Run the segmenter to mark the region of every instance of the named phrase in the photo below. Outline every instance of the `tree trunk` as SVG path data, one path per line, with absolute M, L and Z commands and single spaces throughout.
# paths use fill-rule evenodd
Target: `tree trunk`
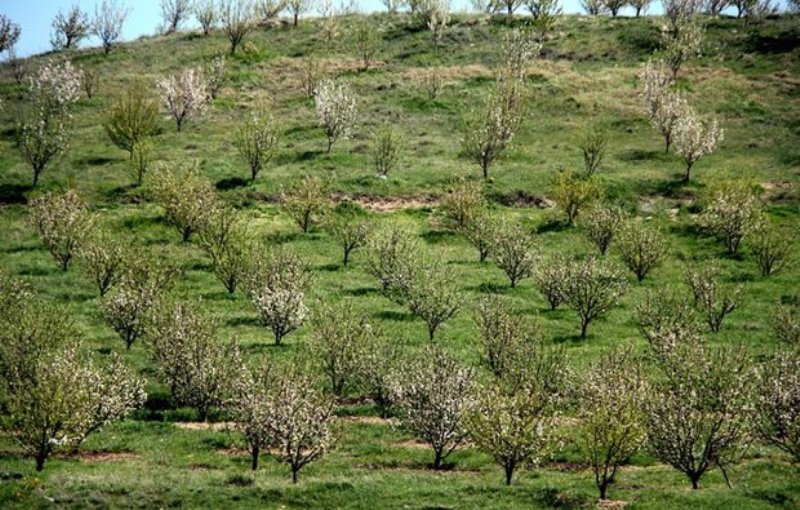
M 343 254 L 343 265 L 344 267 L 348 267 L 350 251 L 352 250 L 345 248 Z
M 258 446 L 254 446 L 251 450 L 251 454 L 252 458 L 251 465 L 252 470 L 255 471 L 258 469 L 258 463 L 259 459 L 260 449 Z
M 293 15 L 293 27 L 295 27 L 296 28 L 298 24 L 298 19 L 299 13 L 297 12 L 296 11 Z
M 442 458 L 442 453 L 441 449 L 435 449 L 435 454 L 433 466 L 435 470 L 439 470 L 441 468 Z
M 692 485 L 692 489 L 695 490 L 699 489 L 700 485 L 699 484 L 699 476 L 695 475 L 690 475 L 690 477 Z
M 515 467 L 513 462 L 509 463 L 504 466 L 505 475 L 505 479 L 506 485 L 511 485 L 512 483 L 513 472 Z
M 600 494 L 600 498 L 601 500 L 605 500 L 607 496 L 607 490 L 609 482 L 607 482 L 609 481 L 604 479 L 603 481 L 598 484 L 598 486 Z
M 685 184 L 689 183 L 690 179 L 690 174 L 693 164 L 689 163 L 690 164 L 687 164 L 685 173 L 682 182 Z
M 435 333 L 436 327 L 434 326 L 430 326 L 429 324 L 428 328 L 429 336 L 429 341 L 433 342 Z
M 298 480 L 298 476 L 297 475 L 300 467 L 292 466 L 292 482 L 293 484 L 297 484 Z
M 326 152 L 326 153 L 330 153 L 332 146 L 333 143 L 331 139 L 329 137 Z
M 586 338 L 587 333 L 587 329 L 590 321 L 586 319 L 582 319 L 581 332 L 581 338 Z

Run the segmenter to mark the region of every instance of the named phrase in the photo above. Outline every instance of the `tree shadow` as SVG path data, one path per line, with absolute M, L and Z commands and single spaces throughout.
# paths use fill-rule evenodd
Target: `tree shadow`
M 19 204 L 27 204 L 27 199 L 25 194 L 32 189 L 32 185 L 6 184 L 2 184 L 0 187 L 0 204 L 8 205 Z
M 232 177 L 218 180 L 215 185 L 216 189 L 222 191 L 234 189 L 248 186 L 251 181 L 238 177 Z
M 414 314 L 410 312 L 400 312 L 389 310 L 383 310 L 374 314 L 375 317 L 380 319 L 393 321 L 404 322 L 412 322 L 415 318 Z
M 355 297 L 360 297 L 368 295 L 377 294 L 380 292 L 378 289 L 371 287 L 362 287 L 358 288 L 352 289 L 347 289 L 341 292 L 344 294 Z

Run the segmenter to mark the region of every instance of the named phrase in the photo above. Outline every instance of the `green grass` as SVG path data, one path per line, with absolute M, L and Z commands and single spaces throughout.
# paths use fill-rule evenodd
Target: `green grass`
M 0 437 L 0 507 L 225 507 L 229 506 L 315 508 L 355 507 L 468 508 L 592 507 L 596 494 L 591 475 L 570 443 L 552 461 L 521 475 L 516 486 L 503 487 L 499 468 L 472 447 L 453 454 L 449 472 L 429 471 L 430 451 L 408 447 L 410 437 L 394 426 L 342 419 L 338 448 L 302 472 L 299 485 L 292 487 L 287 470 L 266 459 L 261 470 L 253 475 L 242 441 L 233 431 L 185 430 L 172 423 L 194 420 L 193 411 L 174 409 L 143 347 L 136 343 L 130 353 L 102 320 L 95 289 L 77 267 L 61 273 L 27 224 L 25 202 L 39 192 L 74 185 L 91 201 L 102 222 L 125 242 L 165 249 L 185 270 L 176 294 L 200 298 L 222 320 L 224 336 L 237 336 L 249 359 L 307 357 L 308 327 L 298 330 L 276 349 L 244 296 L 229 296 L 209 271 L 209 262 L 195 243 L 182 244 L 178 234 L 164 223 L 160 209 L 133 187 L 125 168 L 127 155 L 110 144 L 100 127 L 107 106 L 134 78 L 150 79 L 204 62 L 228 48 L 222 34 L 144 38 L 118 47 L 106 58 L 98 49 L 76 52 L 73 61 L 103 71 L 99 95 L 76 105 L 76 131 L 67 155 L 44 173 L 38 190 L 29 189 L 31 175 L 13 144 L 14 110 L 20 90 L 7 75 L 0 79 L 6 110 L 0 114 L 0 268 L 28 280 L 45 298 L 72 309 L 83 327 L 86 348 L 101 357 L 118 351 L 148 379 L 149 404 L 132 418 L 90 437 L 84 451 L 127 454 L 115 459 L 54 458 L 40 475 L 9 439 Z M 782 224 L 797 227 L 800 159 L 800 31 L 797 17 L 783 17 L 750 23 L 726 18 L 709 20 L 705 58 L 690 62 L 682 73 L 681 86 L 699 111 L 717 116 L 727 133 L 719 150 L 696 165 L 691 185 L 676 185 L 683 167 L 676 155 L 664 155 L 661 140 L 648 124 L 636 93 L 636 73 L 657 43 L 657 20 L 565 17 L 528 76 L 534 104 L 509 156 L 494 167 L 486 191 L 502 214 L 521 218 L 536 233 L 541 252 L 581 256 L 593 251 L 579 227 L 565 227 L 556 210 L 522 206 L 546 195 L 553 172 L 582 164 L 575 134 L 595 116 L 609 121 L 611 142 L 600 176 L 607 195 L 663 227 L 671 242 L 670 258 L 641 284 L 634 283 L 618 307 L 591 325 L 588 339 L 580 340 L 578 316 L 564 308 L 551 313 L 529 279 L 511 290 L 503 273 L 491 263 L 478 264 L 476 253 L 461 237 L 436 229 L 433 206 L 369 214 L 379 223 L 403 222 L 416 230 L 427 246 L 454 267 L 469 304 L 437 333 L 437 342 L 469 364 L 477 365 L 480 356 L 472 304 L 485 292 L 502 292 L 529 316 L 537 316 L 548 336 L 566 348 L 571 365 L 578 372 L 614 345 L 645 347 L 632 313 L 647 290 L 680 285 L 685 261 L 720 259 L 727 280 L 747 282 L 746 301 L 708 341 L 718 346 L 745 341 L 756 359 L 778 346 L 768 322 L 773 305 L 796 291 L 799 274 L 796 264 L 770 279 L 761 278 L 746 245 L 740 257 L 726 257 L 720 244 L 696 230 L 696 203 L 710 184 L 723 177 L 742 177 L 763 185 L 768 213 Z M 160 160 L 199 160 L 202 170 L 220 189 L 220 196 L 246 211 L 256 235 L 271 243 L 284 243 L 302 253 L 313 266 L 316 279 L 312 299 L 350 299 L 393 340 L 415 350 L 427 344 L 425 324 L 384 297 L 364 270 L 362 253 L 355 251 L 351 268 L 340 268 L 338 248 L 321 230 L 302 235 L 273 202 L 281 187 L 308 173 L 331 178 L 334 193 L 371 199 L 439 197 L 455 177 L 479 178 L 479 168 L 458 156 L 462 116 L 488 93 L 497 44 L 507 27 L 503 20 L 484 21 L 458 14 L 438 51 L 427 32 L 411 29 L 406 17 L 374 16 L 385 29 L 377 69 L 361 74 L 344 38 L 326 52 L 315 22 L 302 22 L 299 28 L 258 31 L 247 38 L 247 50 L 234 57 L 223 94 L 203 118 L 190 120 L 180 134 L 166 118 L 154 144 Z M 744 461 L 732 470 L 734 490 L 727 489 L 719 472 L 709 473 L 702 490 L 692 492 L 683 476 L 644 453 L 623 468 L 609 495 L 636 508 L 788 508 L 800 506 L 800 475 L 785 455 L 756 443 Z M 359 126 L 353 140 L 339 142 L 326 155 L 324 134 L 315 125 L 313 103 L 299 90 L 300 57 L 319 57 L 353 86 L 359 97 Z M 266 99 L 285 130 L 278 155 L 255 183 L 231 187 L 249 174 L 232 145 L 231 133 L 248 109 Z M 374 179 L 368 152 L 370 132 L 387 120 L 402 130 L 407 142 L 398 169 L 386 180 Z M 437 100 L 428 100 L 419 78 L 421 69 L 432 65 L 448 67 L 445 91 Z M 375 415 L 370 406 L 345 407 L 340 415 Z

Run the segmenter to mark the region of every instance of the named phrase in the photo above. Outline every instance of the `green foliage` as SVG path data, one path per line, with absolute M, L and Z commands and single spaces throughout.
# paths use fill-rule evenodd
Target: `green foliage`
M 148 90 L 142 82 L 136 82 L 127 88 L 126 94 L 116 100 L 109 109 L 104 125 L 105 132 L 113 144 L 123 150 L 128 151 L 133 156 L 137 144 L 158 132 L 159 116 L 159 108 L 152 92 Z

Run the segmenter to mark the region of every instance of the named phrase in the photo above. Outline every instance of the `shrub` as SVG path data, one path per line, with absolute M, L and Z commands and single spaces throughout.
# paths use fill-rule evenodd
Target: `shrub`
M 505 272 L 509 279 L 513 289 L 521 279 L 528 277 L 532 274 L 535 261 L 533 236 L 520 223 L 505 223 L 498 226 L 493 241 L 492 256 L 498 266 Z
M 775 226 L 763 223 L 755 230 L 752 241 L 752 250 L 761 271 L 761 276 L 768 277 L 781 270 L 790 262 L 793 246 L 793 236 Z
M 177 131 L 180 132 L 185 121 L 190 118 L 202 115 L 208 104 L 208 98 L 207 83 L 200 69 L 191 68 L 184 70 L 178 74 L 162 78 L 156 84 L 163 104 L 175 122 Z
M 692 290 L 695 306 L 705 319 L 712 332 L 718 332 L 722 325 L 724 318 L 738 308 L 742 301 L 743 287 L 739 285 L 724 285 L 719 280 L 720 269 L 712 263 L 703 267 L 696 268 L 690 267 L 686 269 L 686 281 Z
M 621 272 L 609 265 L 599 262 L 595 257 L 590 257 L 583 261 L 574 261 L 569 264 L 567 276 L 564 285 L 564 301 L 579 314 L 581 321 L 581 338 L 585 338 L 588 326 L 595 318 L 609 311 L 626 292 L 628 287 L 626 278 Z
M 582 223 L 584 227 L 587 238 L 597 246 L 601 255 L 605 255 L 610 245 L 626 218 L 626 213 L 622 208 L 616 205 L 601 203 L 597 203 L 588 210 L 585 215 Z
M 483 195 L 483 187 L 481 183 L 460 179 L 454 183 L 440 201 L 437 210 L 445 227 L 457 231 L 465 228 L 479 216 L 483 214 L 486 208 L 486 200 Z
M 191 7 L 190 0 L 160 0 L 160 6 L 161 16 L 163 23 L 163 31 L 167 34 L 175 33 L 179 28 L 181 23 L 189 16 Z
M 668 356 L 679 345 L 696 343 L 700 341 L 699 327 L 695 311 L 690 303 L 681 296 L 669 289 L 661 289 L 654 293 L 647 292 L 644 300 L 637 307 L 637 314 L 640 330 L 649 343 L 655 354 L 660 357 Z
M 163 166 L 155 176 L 152 186 L 152 192 L 156 201 L 163 207 L 165 213 L 166 221 L 180 232 L 184 242 L 188 242 L 192 234 L 201 231 L 207 225 L 210 213 L 216 202 L 216 196 L 214 188 L 209 180 L 201 176 L 196 165 L 171 167 Z
M 101 41 L 105 54 L 110 53 L 113 44 L 117 42 L 122 35 L 122 28 L 129 12 L 124 6 L 124 4 L 118 4 L 116 0 L 104 0 L 99 4 L 95 4 L 95 11 L 92 23 L 92 34 L 99 38 Z
M 30 221 L 39 235 L 45 248 L 49 251 L 63 271 L 67 270 L 72 259 L 81 245 L 94 228 L 95 219 L 88 211 L 86 203 L 75 191 L 70 190 L 62 193 L 51 192 L 32 201 L 30 205 L 31 213 Z
M 301 229 L 304 233 L 308 232 L 313 222 L 317 220 L 317 216 L 323 216 L 330 207 L 330 200 L 328 192 L 328 184 L 319 178 L 308 175 L 289 188 L 281 191 L 280 202 L 282 207 Z
M 168 384 L 174 400 L 178 405 L 194 407 L 198 411 L 200 420 L 206 421 L 212 408 L 221 406 L 231 391 L 233 378 L 237 368 L 233 362 L 236 358 L 232 353 L 237 348 L 235 343 L 224 343 L 219 340 L 219 326 L 196 304 L 187 302 L 165 303 L 160 306 L 147 330 L 145 340 L 162 378 Z
M 144 182 L 144 178 L 150 169 L 153 158 L 153 146 L 149 139 L 143 139 L 133 145 L 128 164 L 130 172 L 134 178 L 137 186 L 141 186 Z
M 276 152 L 279 139 L 279 129 L 268 112 L 264 111 L 254 112 L 240 125 L 234 144 L 241 155 L 249 165 L 251 177 L 251 182 L 255 180 L 262 168 L 267 165 Z
M 356 100 L 349 87 L 345 84 L 326 79 L 322 81 L 314 91 L 314 96 L 318 121 L 319 125 L 324 129 L 327 137 L 328 143 L 326 152 L 330 152 L 332 146 L 339 138 L 348 139 L 355 124 L 357 112 Z
M 800 358 L 796 352 L 784 351 L 778 353 L 775 357 L 766 361 L 758 370 L 758 378 L 756 404 L 756 409 L 758 416 L 758 431 L 761 438 L 767 442 L 792 455 L 796 462 L 800 462 Z
M 371 222 L 356 212 L 351 210 L 339 208 L 335 213 L 327 216 L 324 223 L 324 227 L 328 233 L 341 250 L 342 254 L 342 262 L 343 266 L 348 267 L 350 256 L 352 251 L 365 245 L 373 227 Z
M 398 162 L 403 142 L 402 136 L 393 128 L 387 124 L 380 128 L 376 133 L 373 140 L 372 157 L 374 166 L 379 177 L 387 177 L 390 171 L 394 169 Z
M 252 236 L 241 214 L 229 207 L 223 206 L 216 206 L 212 210 L 207 221 L 199 232 L 201 246 L 211 260 L 214 274 L 230 294 L 234 293 L 246 276 L 249 268 L 254 251 Z
M 88 99 L 91 99 L 96 93 L 100 84 L 100 73 L 97 69 L 93 69 L 88 67 L 83 67 L 80 69 L 81 81 L 81 85 Z
M 401 359 L 401 351 L 397 344 L 383 337 L 373 334 L 364 349 L 358 363 L 357 379 L 368 397 L 378 406 L 382 418 L 387 418 L 392 411 L 395 404 L 395 387 Z
M 470 219 L 464 227 L 459 230 L 465 237 L 478 251 L 479 261 L 484 262 L 491 253 L 493 248 L 493 243 L 498 221 L 496 217 L 487 210 L 483 209 Z
M 593 178 L 584 178 L 573 171 L 561 171 L 554 176 L 550 187 L 550 194 L 557 207 L 565 213 L 567 217 L 569 225 L 573 225 L 580 211 L 601 198 L 602 192 L 599 184 Z
M 257 20 L 253 6 L 250 0 L 221 0 L 219 7 L 219 15 L 222 26 L 222 29 L 230 44 L 230 55 L 234 56 L 237 48 L 242 44 L 247 34 L 254 30 L 257 25 Z
M 360 22 L 355 29 L 354 39 L 356 52 L 362 63 L 361 68 L 363 71 L 367 71 L 374 61 L 380 42 L 380 35 L 372 22 Z
M 219 18 L 219 14 L 216 4 L 214 0 L 196 0 L 193 10 L 196 20 L 201 27 L 204 35 L 208 36 L 215 25 Z
M 106 231 L 98 231 L 87 239 L 79 248 L 77 253 L 79 262 L 87 274 L 97 286 L 100 296 L 104 297 L 108 291 L 119 279 L 123 270 L 127 257 L 125 246 L 115 239 Z
M 363 314 L 358 313 L 350 303 L 331 305 L 321 302 L 311 320 L 314 331 L 311 346 L 314 356 L 318 358 L 323 372 L 329 380 L 333 395 L 340 396 L 353 384 L 358 373 L 362 355 L 373 339 L 374 329 L 366 320 Z
M 608 143 L 608 138 L 606 130 L 604 126 L 596 123 L 586 127 L 580 136 L 578 143 L 583 155 L 584 165 L 584 176 L 588 178 L 592 176 L 599 168 L 603 161 Z
M 467 440 L 466 420 L 473 407 L 473 385 L 474 375 L 472 370 L 463 366 L 439 349 L 430 349 L 406 364 L 395 391 L 397 406 L 402 425 L 416 436 L 430 445 L 434 452 L 433 469 L 441 469 L 442 463 L 450 454 Z
M 792 346 L 800 346 L 800 307 L 796 303 L 783 304 L 778 306 L 773 314 L 772 323 L 773 330 L 778 339 Z
M 723 182 L 711 193 L 710 202 L 703 212 L 700 219 L 701 225 L 712 234 L 723 241 L 729 254 L 736 254 L 743 239 L 755 230 L 762 220 L 762 209 L 757 196 L 749 187 L 741 183 L 733 182 Z
M 423 82 L 427 95 L 430 100 L 436 99 L 442 91 L 444 87 L 444 81 L 441 69 L 434 67 L 426 71 L 423 76 Z
M 285 336 L 298 328 L 306 318 L 307 312 L 305 301 L 306 294 L 311 283 L 312 275 L 307 265 L 296 255 L 287 251 L 282 250 L 256 256 L 245 283 L 245 288 L 250 299 L 260 316 L 261 322 L 272 330 L 276 345 L 280 345 Z
M 136 146 L 155 134 L 158 130 L 159 114 L 157 102 L 153 99 L 151 94 L 141 82 L 136 82 L 127 89 L 125 95 L 114 102 L 110 108 L 104 123 L 105 132 L 114 145 L 123 150 L 128 151 L 133 159 Z
M 410 281 L 414 276 L 421 257 L 421 248 L 415 234 L 396 225 L 390 228 L 378 230 L 368 237 L 367 244 L 367 272 L 378 280 L 382 291 L 396 297 L 406 289 Z
M 535 281 L 540 292 L 547 302 L 550 307 L 551 311 L 556 309 L 565 299 L 564 292 L 565 283 L 569 275 L 569 268 L 567 260 L 561 255 L 556 254 L 541 263 L 534 274 Z
M 221 55 L 212 59 L 206 67 L 205 72 L 207 79 L 206 87 L 209 98 L 213 100 L 217 98 L 224 82 L 227 68 L 226 58 Z
M 455 316 L 463 303 L 463 298 L 457 287 L 452 283 L 458 280 L 451 268 L 437 260 L 426 265 L 414 272 L 405 291 L 407 303 L 411 311 L 426 322 L 429 335 L 429 340 L 433 340 L 436 331 L 440 325 Z
M 685 107 L 674 123 L 672 135 L 677 153 L 684 159 L 686 166 L 683 182 L 688 183 L 690 179 L 690 172 L 695 163 L 702 157 L 712 153 L 724 138 L 724 131 L 718 128 L 716 119 L 705 122 L 701 121 L 692 108 Z
M 643 410 L 646 391 L 643 369 L 631 350 L 616 349 L 601 358 L 599 362 L 582 375 L 579 393 L 581 426 L 577 441 L 592 467 L 601 500 L 606 499 L 608 486 L 614 482 L 619 467 L 641 448 L 646 438 Z
M 641 220 L 637 219 L 629 222 L 621 231 L 618 237 L 617 246 L 624 264 L 636 275 L 637 279 L 641 282 L 651 270 L 658 266 L 667 254 L 668 247 L 666 238 L 657 228 L 645 226 Z
M 307 96 L 312 98 L 315 96 L 318 85 L 323 75 L 323 71 L 318 61 L 312 58 L 304 58 L 301 78 L 303 91 Z
M 515 360 L 522 344 L 533 342 L 539 337 L 538 329 L 531 323 L 525 320 L 521 314 L 515 313 L 507 301 L 499 296 L 489 296 L 479 300 L 475 319 L 479 330 L 483 353 L 482 361 L 497 378 L 505 378 L 511 370 Z
M 433 36 L 435 45 L 438 46 L 445 29 L 450 20 L 450 4 L 449 0 L 419 0 L 417 8 L 414 12 L 424 26 L 426 26 Z
M 81 10 L 78 5 L 73 5 L 66 15 L 59 10 L 51 25 L 53 30 L 51 37 L 51 44 L 55 50 L 69 50 L 77 47 L 81 40 L 89 35 L 90 27 L 88 14 Z

